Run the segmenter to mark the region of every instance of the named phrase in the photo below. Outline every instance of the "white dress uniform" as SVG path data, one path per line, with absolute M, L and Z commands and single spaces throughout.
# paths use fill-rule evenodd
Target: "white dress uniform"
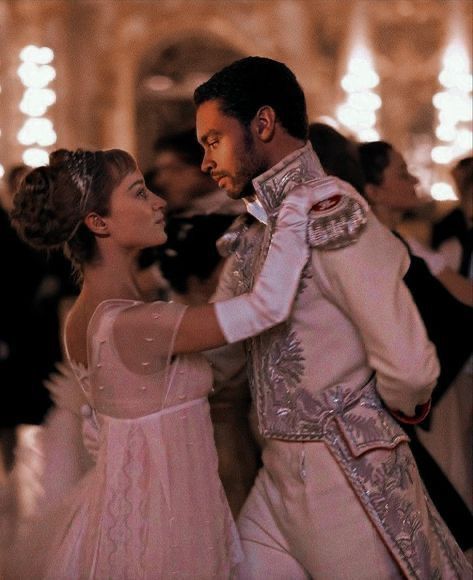
M 319 188 L 324 191 L 323 200 L 312 207 L 306 241 L 311 247 L 311 257 L 306 265 L 290 320 L 245 342 L 248 375 L 257 412 L 259 430 L 264 439 L 263 466 L 238 521 L 246 559 L 240 566 L 238 579 L 296 580 L 300 578 L 334 579 L 439 578 L 469 578 L 467 561 L 425 493 L 405 434 L 392 412 L 399 418 L 416 415 L 417 408 L 428 400 L 439 371 L 436 355 L 410 294 L 402 280 L 408 266 L 408 256 L 402 244 L 372 215 L 363 199 L 349 185 L 334 178 L 326 178 L 309 143 L 254 180 L 255 198 L 247 208 L 259 221 L 250 225 L 241 218 L 219 245 L 231 252 L 215 298 L 219 300 L 248 291 L 261 267 L 270 244 L 278 209 L 287 192 L 296 188 Z M 222 379 L 226 366 L 221 350 L 211 360 Z M 327 188 L 332 188 L 334 194 L 327 197 Z M 246 354 L 241 348 L 242 365 Z

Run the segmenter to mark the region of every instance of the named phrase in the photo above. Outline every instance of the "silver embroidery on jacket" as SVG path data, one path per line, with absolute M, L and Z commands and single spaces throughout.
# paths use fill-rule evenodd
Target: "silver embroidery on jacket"
M 217 241 L 216 245 L 218 253 L 223 257 L 228 257 L 236 251 L 241 240 L 243 238 L 249 227 L 249 216 L 245 214 L 246 215 L 239 216 Z
M 413 456 L 407 443 L 408 437 L 391 415 L 387 413 L 376 392 L 375 381 L 371 380 L 364 388 L 353 391 L 348 388 L 333 387 L 320 394 L 318 416 L 324 424 L 320 438 L 328 444 L 354 490 L 407 577 L 420 580 L 442 578 L 463 579 L 468 577 L 469 564 L 443 522 L 425 491 L 421 482 Z M 419 510 L 418 495 L 425 494 L 426 510 Z

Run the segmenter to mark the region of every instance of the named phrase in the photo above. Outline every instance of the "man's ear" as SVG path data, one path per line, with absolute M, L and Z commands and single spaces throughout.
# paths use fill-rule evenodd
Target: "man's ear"
M 276 124 L 276 114 L 273 108 L 269 106 L 262 106 L 257 112 L 252 122 L 252 125 L 256 134 L 261 141 L 268 142 L 272 140 L 274 135 Z
M 101 216 L 94 212 L 90 212 L 85 218 L 84 221 L 86 225 L 94 234 L 103 236 L 108 234 L 108 227 L 105 221 Z

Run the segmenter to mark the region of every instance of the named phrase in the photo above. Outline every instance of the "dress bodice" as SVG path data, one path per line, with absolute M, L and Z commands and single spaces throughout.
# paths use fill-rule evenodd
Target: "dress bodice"
M 207 396 L 212 386 L 212 373 L 209 365 L 201 354 L 172 356 L 174 338 L 186 307 L 178 304 L 161 302 L 147 304 L 128 300 L 108 300 L 99 304 L 90 321 L 88 331 L 88 368 L 71 360 L 71 365 L 90 403 L 99 414 L 120 418 L 134 418 L 158 412 L 168 407 L 177 406 Z M 133 317 L 128 334 L 124 336 L 120 328 L 123 324 L 122 314 Z

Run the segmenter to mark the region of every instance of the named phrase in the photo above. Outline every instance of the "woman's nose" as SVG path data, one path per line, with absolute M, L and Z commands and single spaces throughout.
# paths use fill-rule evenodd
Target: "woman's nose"
M 157 195 L 156 195 L 154 200 L 153 201 L 153 209 L 157 210 L 162 209 L 163 209 L 166 207 L 167 203 L 163 198 Z

